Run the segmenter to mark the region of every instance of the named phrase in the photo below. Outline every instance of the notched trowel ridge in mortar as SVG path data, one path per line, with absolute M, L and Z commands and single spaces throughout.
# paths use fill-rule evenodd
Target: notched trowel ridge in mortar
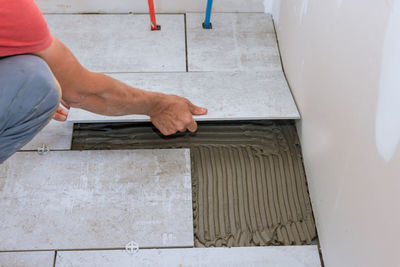
M 282 121 L 261 121 L 256 122 L 200 122 L 197 134 L 180 133 L 170 137 L 164 137 L 148 123 L 90 124 L 76 124 L 72 149 L 126 149 L 149 148 L 177 148 L 186 147 L 191 149 L 194 229 L 196 247 L 225 246 L 282 245 L 295 245 L 310 244 L 316 236 L 315 225 L 302 160 L 301 149 L 295 128 L 292 122 Z

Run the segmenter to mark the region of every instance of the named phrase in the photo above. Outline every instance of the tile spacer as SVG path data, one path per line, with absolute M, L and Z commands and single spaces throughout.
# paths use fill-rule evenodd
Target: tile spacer
M 135 241 L 130 241 L 130 242 L 126 244 L 125 249 L 126 252 L 131 255 L 135 254 L 139 252 L 139 247 L 138 243 L 134 242 Z
M 42 145 L 38 147 L 37 151 L 39 155 L 43 155 L 47 154 L 50 150 L 50 148 L 45 144 L 40 144 Z

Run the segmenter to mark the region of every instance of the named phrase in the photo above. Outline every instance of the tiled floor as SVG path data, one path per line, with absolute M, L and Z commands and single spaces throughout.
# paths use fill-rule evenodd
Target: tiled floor
M 201 25 L 205 15 L 198 13 L 189 13 L 187 16 L 188 59 L 189 65 L 189 71 L 270 71 L 282 71 L 281 67 L 278 48 L 272 20 L 270 16 L 263 14 L 239 13 L 217 13 L 213 14 L 212 21 L 213 29 L 209 30 L 204 30 Z
M 193 229 L 189 150 L 184 149 L 166 150 L 64 151 L 39 155 L 34 152 L 18 152 L 0 166 L 0 251 L 50 249 L 105 248 L 122 248 L 132 239 L 143 247 L 193 246 Z
M 157 16 L 159 22 L 162 26 L 162 31 L 150 31 L 148 15 L 112 15 L 108 14 L 100 15 L 46 15 L 45 17 L 52 33 L 68 46 L 83 65 L 92 71 L 101 72 L 164 72 L 186 71 L 185 44 L 184 15 L 161 15 Z
M 264 247 L 218 248 L 169 249 L 147 250 L 140 250 L 137 254 L 131 255 L 123 251 L 65 251 L 57 253 L 56 267 L 85 267 L 89 266 L 104 267 L 150 267 L 179 266 L 186 267 L 215 266 L 224 267 L 241 266 L 264 267 L 319 267 L 320 263 L 318 255 L 318 250 L 316 246 L 290 246 L 288 247 Z
M 0 267 L 29 267 L 33 266 L 48 267 L 53 267 L 55 252 L 51 251 L 39 251 L 35 252 L 4 252 L 0 253 Z
M 270 16 L 262 13 L 213 13 L 213 30 L 206 30 L 202 28 L 203 13 L 189 13 L 185 15 L 158 15 L 158 20 L 162 27 L 161 31 L 149 31 L 147 15 L 46 15 L 51 31 L 70 47 L 82 64 L 92 70 L 110 74 L 135 87 L 144 89 L 177 94 L 187 97 L 195 103 L 207 107 L 210 113 L 197 119 L 202 120 L 276 119 L 296 119 L 300 117 L 281 68 L 278 48 L 272 20 Z M 69 120 L 74 122 L 111 121 L 149 121 L 147 116 L 126 116 L 120 117 L 98 116 L 84 111 L 72 109 Z
M 93 1 L 71 0 L 35 0 L 35 1 L 43 12 L 54 13 L 135 13 L 145 13 L 149 12 L 147 1 L 116 0 L 110 1 Z M 206 5 L 206 1 L 170 0 L 155 0 L 155 13 L 172 13 L 199 12 L 203 13 Z M 250 0 L 242 1 L 221 0 L 213 2 L 213 12 L 264 12 L 264 0 Z
M 31 250 L 58 250 L 56 266 L 179 266 L 233 266 L 320 266 L 316 246 L 220 249 L 143 249 L 147 247 L 193 247 L 193 227 L 189 151 L 185 150 L 121 150 L 116 151 L 53 151 L 41 156 L 36 152 L 19 152 L 0 166 L 0 251 Z M 148 15 L 88 15 L 54 14 L 45 16 L 52 32 L 72 50 L 83 65 L 91 70 L 106 73 L 136 87 L 181 95 L 189 98 L 196 104 L 209 108 L 209 114 L 200 119 L 207 120 L 261 119 L 296 119 L 300 117 L 281 68 L 271 16 L 263 14 L 212 14 L 213 30 L 201 29 L 203 14 L 172 14 L 156 15 L 162 31 L 150 31 Z M 72 122 L 87 121 L 120 121 L 149 120 L 144 116 L 109 117 L 94 115 L 85 111 L 71 110 L 69 123 L 51 123 L 31 142 L 22 150 L 35 150 L 44 143 L 52 150 L 66 150 L 70 149 Z M 53 266 L 55 251 L 0 252 L 0 266 Z M 142 248 L 136 255 L 128 255 L 124 250 L 70 251 L 63 250 L 88 248 L 97 249 L 122 248 L 133 239 Z
M 53 120 L 41 131 L 40 131 L 38 135 L 20 150 L 34 150 L 36 151 L 44 146 L 52 150 L 69 150 L 71 146 L 73 127 L 73 123 L 69 122 L 60 122 Z

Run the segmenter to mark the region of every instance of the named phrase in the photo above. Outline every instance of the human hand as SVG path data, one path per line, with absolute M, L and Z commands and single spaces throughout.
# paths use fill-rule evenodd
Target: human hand
M 166 135 L 170 135 L 176 133 L 177 131 L 184 132 L 187 130 L 194 133 L 197 129 L 197 124 L 192 115 L 204 115 L 208 113 L 206 108 L 199 107 L 191 103 L 188 99 L 174 95 L 166 95 L 162 94 L 152 109 L 149 115 L 153 124 L 159 129 L 162 134 Z
M 61 100 L 61 103 L 66 109 L 60 106 L 58 107 L 56 112 L 53 117 L 54 120 L 61 121 L 66 121 L 68 115 L 68 111 L 70 108 L 70 107 L 65 101 Z

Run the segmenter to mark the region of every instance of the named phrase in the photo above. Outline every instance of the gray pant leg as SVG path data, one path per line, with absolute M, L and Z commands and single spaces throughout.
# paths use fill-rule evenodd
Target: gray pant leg
M 30 55 L 18 55 L 0 59 L 0 164 L 27 143 L 48 123 L 58 106 L 60 97 L 57 83 L 53 75 L 45 61 L 36 56 Z

